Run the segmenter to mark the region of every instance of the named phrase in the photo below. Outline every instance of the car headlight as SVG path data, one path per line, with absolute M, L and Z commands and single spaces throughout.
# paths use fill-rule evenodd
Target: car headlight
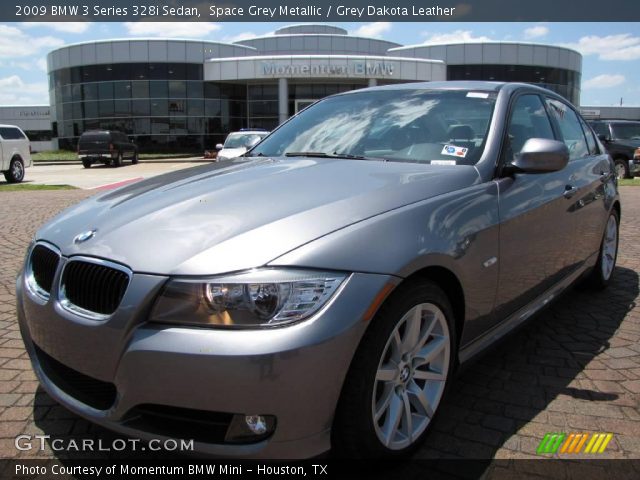
M 287 269 L 261 269 L 245 273 L 202 279 L 180 278 L 171 279 L 164 288 L 153 308 L 150 318 L 152 322 L 209 327 L 244 328 L 255 328 L 277 326 L 297 322 L 310 317 L 323 307 L 336 292 L 348 276 L 343 273 Z

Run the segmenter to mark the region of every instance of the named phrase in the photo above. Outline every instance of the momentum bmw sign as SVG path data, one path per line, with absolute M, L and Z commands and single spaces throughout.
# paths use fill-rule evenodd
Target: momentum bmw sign
M 262 62 L 262 74 L 266 76 L 303 76 L 307 75 L 312 76 L 358 76 L 389 77 L 393 76 L 395 70 L 393 62 L 375 61 L 377 62 L 360 61 L 344 64 L 295 64 L 268 62 Z

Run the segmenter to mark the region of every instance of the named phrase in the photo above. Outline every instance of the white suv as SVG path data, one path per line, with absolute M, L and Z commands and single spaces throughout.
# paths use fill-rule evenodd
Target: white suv
M 12 183 L 17 183 L 23 181 L 25 174 L 25 168 L 32 165 L 30 141 L 23 131 L 18 127 L 10 125 L 0 125 L 0 169 L 3 173 L 7 182 Z

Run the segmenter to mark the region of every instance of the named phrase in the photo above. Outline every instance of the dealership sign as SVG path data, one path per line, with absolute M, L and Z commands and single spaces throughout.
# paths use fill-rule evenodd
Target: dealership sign
M 394 63 L 382 61 L 377 62 L 359 61 L 352 61 L 347 64 L 314 64 L 310 65 L 302 64 L 288 64 L 269 62 L 262 62 L 262 74 L 266 76 L 280 76 L 284 77 L 295 76 L 335 76 L 346 77 L 353 76 L 376 77 L 389 77 L 394 75 Z

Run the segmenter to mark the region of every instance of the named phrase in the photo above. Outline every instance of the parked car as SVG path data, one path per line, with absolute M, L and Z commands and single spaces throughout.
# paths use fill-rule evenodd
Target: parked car
M 593 120 L 589 122 L 608 152 L 614 160 L 616 167 L 616 174 L 619 179 L 626 178 L 633 178 L 634 175 L 640 172 L 640 122 L 636 121 L 616 120 Z
M 131 160 L 132 164 L 138 164 L 138 150 L 136 145 L 123 133 L 118 131 L 102 130 L 92 130 L 84 132 L 79 138 L 77 150 L 78 157 L 82 162 L 84 168 L 90 168 L 93 163 L 99 162 L 105 164 L 103 165 L 118 167 L 122 165 L 125 158 Z
M 25 168 L 31 167 L 32 163 L 30 142 L 27 136 L 19 127 L 11 125 L 0 125 L 0 169 L 8 183 L 19 183 L 24 179 L 25 173 Z
M 248 150 L 253 147 L 269 134 L 269 132 L 265 130 L 253 129 L 244 129 L 237 132 L 233 132 L 228 135 L 224 143 L 216 145 L 217 154 L 216 159 L 218 161 L 226 160 L 234 158 L 244 154 Z
M 38 230 L 17 281 L 17 312 L 24 341 L 40 384 L 56 400 L 79 415 L 118 432 L 148 440 L 156 436 L 193 439 L 196 450 L 210 454 L 284 458 L 316 456 L 332 447 L 342 456 L 386 457 L 411 453 L 427 434 L 457 368 L 526 321 L 578 280 L 602 289 L 611 281 L 617 256 L 620 203 L 612 160 L 571 104 L 555 93 L 532 85 L 488 82 L 433 82 L 368 88 L 324 98 L 283 124 L 245 157 L 166 174 L 96 196 L 70 208 Z

